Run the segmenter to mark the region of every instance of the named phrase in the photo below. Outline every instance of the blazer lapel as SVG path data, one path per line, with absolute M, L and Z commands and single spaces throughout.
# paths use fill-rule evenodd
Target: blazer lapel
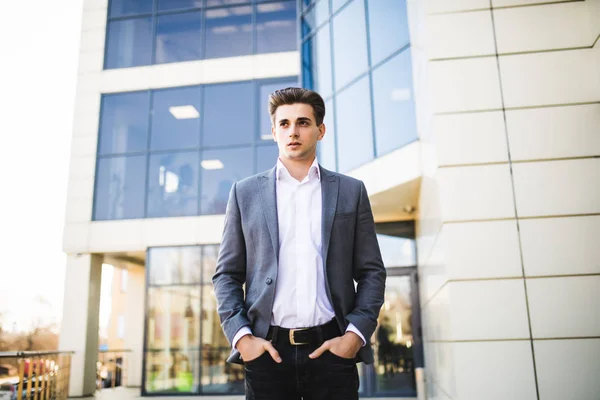
M 276 167 L 259 177 L 259 181 L 261 201 L 262 206 L 272 244 L 275 252 L 276 260 L 279 261 L 279 244 L 278 221 L 277 207 L 276 190 Z
M 322 256 L 324 265 L 326 265 L 333 222 L 335 216 L 338 196 L 338 192 L 339 184 L 338 177 L 327 170 L 319 166 L 321 171 L 322 206 Z

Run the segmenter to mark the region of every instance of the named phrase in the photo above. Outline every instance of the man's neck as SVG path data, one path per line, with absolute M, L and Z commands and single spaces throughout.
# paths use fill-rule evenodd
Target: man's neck
M 316 155 L 314 155 L 310 158 L 305 160 L 293 160 L 283 157 L 279 158 L 286 168 L 291 176 L 298 181 L 302 181 L 308 174 L 309 170 L 315 159 Z

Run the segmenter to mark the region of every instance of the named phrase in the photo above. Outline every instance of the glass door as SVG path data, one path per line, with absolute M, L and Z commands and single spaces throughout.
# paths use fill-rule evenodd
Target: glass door
M 415 360 L 421 355 L 420 342 L 419 313 L 416 283 L 416 268 L 389 268 L 386 284 L 385 300 L 378 319 L 378 327 L 371 339 L 371 343 L 374 351 L 375 361 L 371 371 L 371 394 L 376 395 L 389 396 L 416 397 L 417 393 L 416 388 L 415 369 L 419 363 Z

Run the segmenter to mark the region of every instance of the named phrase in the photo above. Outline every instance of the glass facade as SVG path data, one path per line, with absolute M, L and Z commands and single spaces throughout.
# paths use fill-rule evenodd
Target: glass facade
M 295 1 L 226 0 L 111 0 L 109 7 L 106 40 L 105 69 L 122 68 L 176 62 L 297 50 L 297 17 Z
M 108 220 L 153 217 L 169 217 L 224 213 L 229 191 L 234 182 L 274 166 L 278 152 L 276 144 L 272 140 L 266 101 L 267 94 L 279 88 L 297 85 L 297 78 L 252 81 L 103 95 L 100 121 L 93 219 Z
M 326 119 L 327 133 L 319 148 L 319 160 L 326 168 L 342 172 L 346 172 L 418 139 L 415 115 L 409 33 L 405 0 L 303 0 L 301 21 L 302 43 L 302 66 L 303 86 L 319 92 L 325 98 L 327 113 Z
M 144 349 L 144 369 L 143 394 L 171 394 L 182 393 L 207 394 L 244 393 L 244 372 L 242 366 L 225 363 L 231 349 L 221 329 L 211 278 L 215 271 L 218 246 L 202 246 L 153 248 L 148 251 L 147 264 L 147 308 L 146 331 Z

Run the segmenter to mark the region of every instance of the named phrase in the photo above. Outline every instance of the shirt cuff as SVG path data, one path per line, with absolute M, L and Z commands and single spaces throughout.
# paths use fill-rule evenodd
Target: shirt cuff
M 235 334 L 233 339 L 232 342 L 232 346 L 235 350 L 236 349 L 236 345 L 239 340 L 244 336 L 248 335 L 252 335 L 252 333 L 249 327 L 247 326 L 243 326 L 245 327 L 240 328 L 236 334 Z
M 356 327 L 351 323 L 347 326 L 346 332 L 350 331 L 358 335 L 361 339 L 363 343 L 362 346 L 363 348 L 366 344 L 366 341 L 364 337 Z

